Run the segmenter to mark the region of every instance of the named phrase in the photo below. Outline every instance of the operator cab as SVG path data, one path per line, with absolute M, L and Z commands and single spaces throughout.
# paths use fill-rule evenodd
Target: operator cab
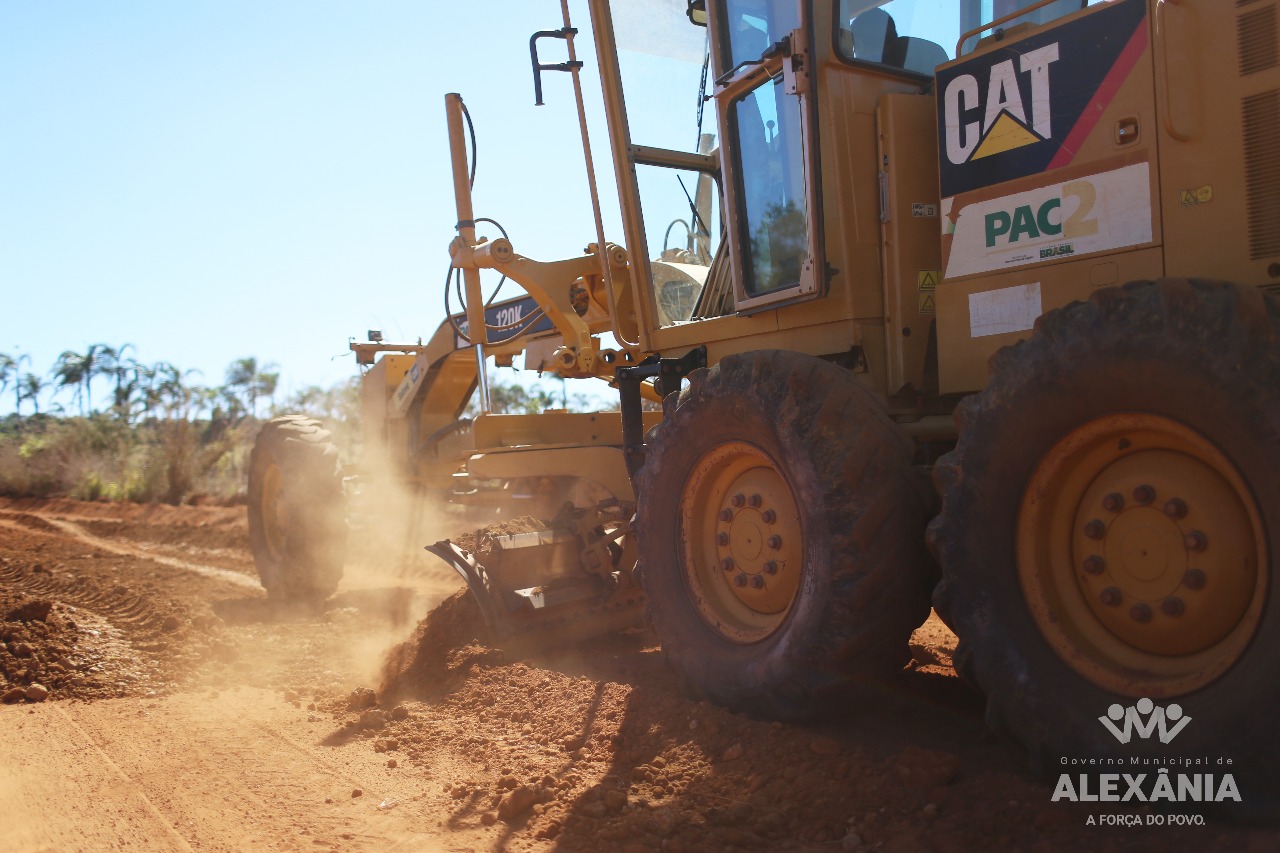
M 615 55 L 618 74 L 603 76 L 626 234 L 643 291 L 652 296 L 641 324 L 652 333 L 653 348 L 676 345 L 687 336 L 662 331 L 699 323 L 704 340 L 718 336 L 705 325 L 759 314 L 826 295 L 836 275 L 881 277 L 874 206 L 878 197 L 875 113 L 881 94 L 925 92 L 931 86 L 936 67 L 954 59 L 960 35 L 1039 0 L 839 0 L 809 3 L 796 0 L 632 0 L 608 4 L 603 55 Z M 1086 0 L 1052 0 L 1017 19 L 1022 24 L 1043 24 L 1088 5 Z M 883 315 L 884 305 L 856 305 L 847 300 L 843 312 L 857 316 Z M 841 224 L 841 234 L 824 230 L 824 208 Z M 855 207 L 861 222 L 858 235 L 850 232 Z M 978 44 L 976 34 L 965 42 L 962 53 Z

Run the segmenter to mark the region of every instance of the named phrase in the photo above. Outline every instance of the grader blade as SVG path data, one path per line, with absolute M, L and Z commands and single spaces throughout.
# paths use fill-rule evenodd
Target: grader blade
M 445 539 L 425 548 L 445 561 L 463 578 L 476 601 L 488 628 L 499 641 L 532 635 L 553 635 L 559 640 L 583 639 L 639 624 L 643 595 L 627 573 L 599 573 L 584 569 L 584 543 L 578 535 L 562 530 L 547 529 L 492 537 L 486 541 L 483 557 Z

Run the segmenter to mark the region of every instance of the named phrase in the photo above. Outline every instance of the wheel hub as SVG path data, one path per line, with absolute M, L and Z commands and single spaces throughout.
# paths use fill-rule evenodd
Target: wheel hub
M 270 463 L 263 474 L 261 501 L 264 537 L 268 548 L 275 558 L 280 559 L 284 554 L 286 532 L 283 493 L 283 479 L 280 467 L 274 463 Z
M 1160 655 L 1186 655 L 1204 651 L 1218 643 L 1244 618 L 1256 581 L 1256 566 L 1250 557 L 1256 546 L 1243 505 L 1228 482 L 1205 460 L 1176 449 L 1150 448 L 1131 452 L 1103 467 L 1080 501 L 1072 548 L 1082 569 L 1076 573 L 1083 597 L 1105 629 L 1139 650 Z M 1198 569 L 1216 581 L 1191 590 L 1185 583 L 1190 569 Z M 1104 570 L 1093 575 L 1083 568 L 1083 560 L 1100 556 Z M 1115 510 L 1106 510 L 1106 496 L 1132 495 L 1123 505 L 1110 501 Z M 1092 540 L 1088 526 L 1100 521 L 1103 535 Z M 1114 588 L 1119 594 L 1103 598 L 1102 591 Z
M 1158 416 L 1125 413 L 1100 418 L 1073 431 L 1044 457 L 1024 495 L 1018 530 L 1018 569 L 1028 604 L 1044 635 L 1065 661 L 1106 688 L 1136 695 L 1167 695 L 1201 687 L 1226 670 L 1244 650 L 1259 620 L 1266 581 L 1265 537 L 1254 499 L 1233 465 L 1201 435 L 1180 424 Z
M 718 446 L 700 459 L 686 486 L 681 507 L 683 527 L 685 575 L 702 619 L 725 636 L 739 642 L 752 642 L 768 636 L 781 624 L 798 590 L 803 562 L 803 541 L 797 504 L 789 486 L 771 458 L 752 444 L 733 442 Z

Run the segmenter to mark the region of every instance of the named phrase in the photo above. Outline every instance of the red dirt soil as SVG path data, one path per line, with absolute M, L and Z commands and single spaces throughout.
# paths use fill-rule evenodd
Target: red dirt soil
M 1280 834 L 1273 829 L 1230 826 L 1209 814 L 1203 827 L 1089 826 L 1091 816 L 1152 814 L 1128 803 L 1052 803 L 1052 785 L 1029 774 L 1022 749 L 986 733 L 980 701 L 950 668 L 955 637 L 933 617 L 913 637 L 914 662 L 897 680 L 820 723 L 803 727 L 749 719 L 686 697 L 652 636 L 636 631 L 520 658 L 490 645 L 452 570 L 425 554 L 390 566 L 353 564 L 337 595 L 322 608 L 303 612 L 276 606 L 258 589 L 246 545 L 243 507 L 156 507 L 64 501 L 0 501 L 0 694 L 16 694 L 0 710 L 0 816 L 8 849 L 564 850 L 568 851 L 857 850 L 877 851 L 1235 849 L 1255 851 L 1280 849 Z

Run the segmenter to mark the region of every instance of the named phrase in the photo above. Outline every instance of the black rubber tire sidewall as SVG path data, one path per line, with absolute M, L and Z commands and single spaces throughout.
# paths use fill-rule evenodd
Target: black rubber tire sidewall
M 282 600 L 321 601 L 334 593 L 342 576 L 347 540 L 347 523 L 342 471 L 338 451 L 319 421 L 301 416 L 284 416 L 268 422 L 259 433 L 250 458 L 248 509 L 250 543 L 261 582 L 271 597 Z M 280 553 L 268 546 L 265 529 L 263 492 L 266 469 L 276 464 L 284 485 L 281 510 L 287 518 L 286 531 Z
M 1171 746 L 1137 739 L 1121 749 L 1098 719 L 1112 703 L 1131 705 L 1136 699 L 1099 688 L 1065 664 L 1051 648 L 1029 614 L 1018 576 L 1015 552 L 1017 517 L 1024 487 L 1044 454 L 1073 429 L 1100 415 L 1131 411 L 1157 413 L 1197 430 L 1233 462 L 1255 495 L 1268 543 L 1280 543 L 1280 395 L 1276 313 L 1256 290 L 1213 283 L 1166 280 L 1107 291 L 1042 318 L 1031 340 L 997 354 L 989 389 L 964 403 L 957 415 L 962 432 L 957 452 L 935 469 L 945 508 L 930 530 L 930 539 L 944 572 L 934 603 L 961 640 L 960 659 L 988 698 L 988 721 L 1023 740 L 1040 769 L 1059 768 L 1062 757 L 1164 756 L 1180 754 L 1235 757 L 1240 775 L 1255 780 L 1276 779 L 1280 763 L 1272 718 L 1280 702 L 1280 682 L 1274 649 L 1280 649 L 1280 584 L 1272 577 L 1262 620 L 1252 643 L 1232 669 L 1211 684 L 1175 699 L 1193 720 Z
M 885 415 L 877 400 L 842 369 L 813 358 L 789 352 L 765 351 L 730 357 L 694 379 L 650 438 L 649 455 L 639 481 L 637 522 L 641 571 L 651 619 L 667 657 L 693 693 L 750 713 L 792 720 L 820 712 L 823 699 L 845 694 L 861 680 L 899 670 L 909 657 L 906 640 L 927 615 L 933 565 L 923 546 L 924 509 L 928 499 L 911 472 L 912 443 Z M 740 644 L 727 639 L 706 623 L 693 602 L 681 556 L 681 497 L 689 474 L 704 455 L 725 442 L 749 442 L 770 457 L 789 486 L 803 517 L 805 573 L 788 615 L 775 632 L 759 642 Z

